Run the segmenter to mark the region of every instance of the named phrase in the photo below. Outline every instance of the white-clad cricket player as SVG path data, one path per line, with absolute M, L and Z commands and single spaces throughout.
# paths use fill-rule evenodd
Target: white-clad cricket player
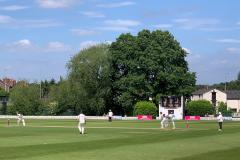
M 170 121 L 172 122 L 172 129 L 175 129 L 175 124 L 174 120 L 175 118 L 174 114 L 169 114 Z
M 168 119 L 165 114 L 163 114 L 161 123 L 161 127 L 163 130 L 166 126 L 167 128 L 168 123 L 167 125 L 168 121 Z
M 217 130 L 222 131 L 222 124 L 224 119 L 220 111 L 219 114 L 217 118 L 219 126 L 219 129 Z
M 21 114 L 17 112 L 17 123 L 19 127 L 21 121 L 23 125 L 24 127 L 25 125 L 25 121 L 23 117 L 23 114 Z
M 163 116 L 162 112 L 159 112 L 159 118 L 161 126 L 162 129 L 162 123 L 161 122 L 163 118 Z
M 109 122 L 112 122 L 113 114 L 113 113 L 110 109 L 108 114 Z
M 78 127 L 79 129 L 80 134 L 84 134 L 85 129 L 85 125 L 86 121 L 85 116 L 83 113 L 80 113 L 78 117 L 79 121 Z

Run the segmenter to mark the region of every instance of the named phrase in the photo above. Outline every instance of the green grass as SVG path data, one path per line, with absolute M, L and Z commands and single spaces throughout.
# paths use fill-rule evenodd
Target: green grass
M 166 130 L 159 129 L 160 121 L 114 121 L 111 123 L 104 121 L 88 121 L 86 127 L 87 134 L 80 135 L 76 126 L 78 121 L 68 120 L 26 120 L 27 127 L 20 127 L 16 126 L 16 120 L 11 120 L 10 127 L 7 126 L 7 121 L 0 119 L 0 160 L 88 160 L 138 160 L 144 159 L 165 160 L 212 160 L 216 159 L 221 160 L 238 160 L 240 147 L 240 122 L 224 122 L 224 128 L 223 132 L 217 132 L 217 123 L 212 121 L 190 122 L 190 128 L 186 128 L 185 121 L 176 121 L 177 130 L 165 129 Z

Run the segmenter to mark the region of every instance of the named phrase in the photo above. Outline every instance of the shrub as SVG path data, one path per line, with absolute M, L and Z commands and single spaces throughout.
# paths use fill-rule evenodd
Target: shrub
M 227 107 L 226 103 L 220 102 L 218 106 L 218 112 L 221 112 L 223 116 L 229 117 L 230 116 L 231 118 L 232 114 L 232 111 L 227 109 Z
M 141 102 L 137 102 L 135 105 L 134 110 L 134 115 L 152 115 L 154 117 L 158 116 L 157 115 L 157 109 L 154 103 L 146 101 L 139 101 Z
M 195 116 L 193 115 L 204 116 L 207 114 L 213 114 L 214 112 L 213 106 L 212 105 L 209 101 L 205 100 L 200 100 L 196 101 L 192 101 L 188 102 L 186 107 L 188 115 Z

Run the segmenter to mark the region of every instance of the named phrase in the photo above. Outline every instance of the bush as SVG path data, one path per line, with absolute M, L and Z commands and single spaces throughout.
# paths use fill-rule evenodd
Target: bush
M 157 109 L 154 103 L 146 101 L 139 101 L 141 102 L 137 102 L 135 105 L 134 109 L 134 113 L 135 117 L 137 115 L 153 115 L 151 116 L 156 117 L 157 115 Z
M 232 116 L 232 111 L 227 109 L 227 105 L 225 103 L 221 102 L 220 102 L 218 106 L 218 112 L 221 112 L 223 116 L 230 117 Z
M 214 112 L 214 110 L 212 105 L 209 101 L 205 100 L 200 100 L 196 101 L 192 101 L 188 102 L 186 107 L 188 115 L 195 116 L 205 116 L 207 114 L 213 114 Z

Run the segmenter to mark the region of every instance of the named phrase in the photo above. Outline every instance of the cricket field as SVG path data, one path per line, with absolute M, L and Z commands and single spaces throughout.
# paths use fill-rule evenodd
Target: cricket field
M 78 121 L 70 120 L 26 120 L 26 127 L 16 126 L 16 120 L 11 120 L 8 127 L 6 119 L 0 119 L 0 160 L 144 160 L 216 160 L 240 160 L 240 122 L 227 121 L 223 123 L 223 132 L 218 132 L 216 121 L 210 121 L 190 122 L 187 129 L 185 121 L 176 121 L 176 130 L 169 129 L 160 129 L 160 122 L 156 120 L 150 121 L 117 121 L 109 122 L 101 120 L 88 120 L 86 126 L 86 134 L 80 135 L 77 126 Z

